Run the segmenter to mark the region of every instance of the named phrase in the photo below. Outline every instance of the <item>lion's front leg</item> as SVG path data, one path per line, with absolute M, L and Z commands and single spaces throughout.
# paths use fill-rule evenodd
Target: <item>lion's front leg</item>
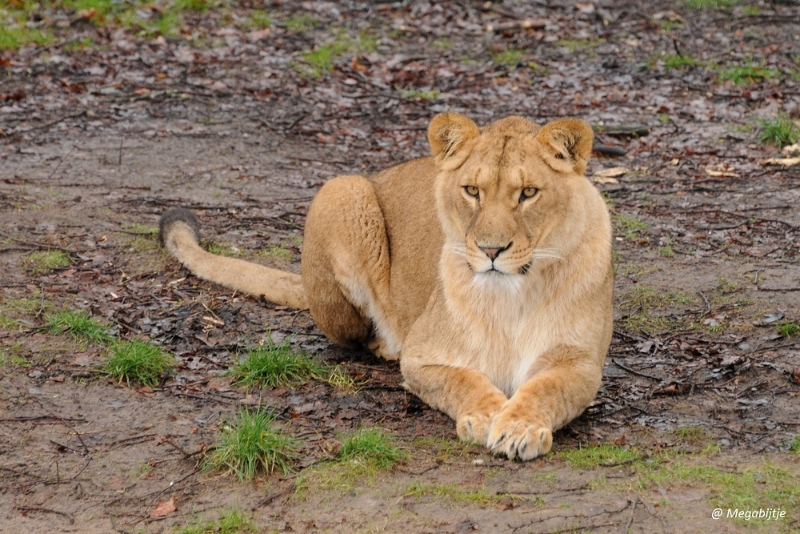
M 467 441 L 475 441 L 485 445 L 492 421 L 500 409 L 507 401 L 506 396 L 488 380 L 486 376 L 476 370 L 442 365 L 422 365 L 411 357 L 401 359 L 401 365 L 406 387 L 431 406 L 444 412 L 456 421 L 457 433 L 460 439 Z
M 503 406 L 493 419 L 486 444 L 494 453 L 504 455 L 511 459 L 530 460 L 550 451 L 553 439 L 552 433 L 578 416 L 592 401 L 601 383 L 602 363 L 598 365 L 595 358 L 584 352 L 572 347 L 560 347 L 541 356 L 530 373 L 533 377 L 523 384 Z

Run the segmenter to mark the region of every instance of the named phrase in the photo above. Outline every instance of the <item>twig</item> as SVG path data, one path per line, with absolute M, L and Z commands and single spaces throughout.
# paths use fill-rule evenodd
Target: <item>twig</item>
M 638 502 L 638 498 L 634 498 L 631 502 L 632 507 L 631 508 L 631 513 L 629 517 L 625 527 L 623 530 L 624 533 L 628 533 L 634 518 L 635 509 Z
M 64 512 L 48 508 L 32 506 L 16 506 L 15 508 L 20 511 L 25 512 L 40 512 L 51 513 L 63 516 L 69 520 L 70 524 L 74 524 L 74 518 L 71 514 Z
M 660 383 L 664 381 L 664 379 L 656 377 L 637 371 L 622 364 L 617 361 L 616 359 L 612 358 L 612 362 L 619 367 L 624 370 L 632 374 L 652 380 L 656 381 Z

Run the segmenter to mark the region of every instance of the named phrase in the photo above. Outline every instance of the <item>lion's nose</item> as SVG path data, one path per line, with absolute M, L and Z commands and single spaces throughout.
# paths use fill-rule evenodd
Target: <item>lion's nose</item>
M 492 247 L 478 246 L 493 262 L 499 254 L 510 247 L 511 243 L 503 247 Z

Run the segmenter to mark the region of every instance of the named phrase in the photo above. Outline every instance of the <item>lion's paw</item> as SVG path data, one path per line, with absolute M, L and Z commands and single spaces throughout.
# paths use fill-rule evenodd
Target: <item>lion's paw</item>
M 494 419 L 490 428 L 487 443 L 493 454 L 504 455 L 511 460 L 518 459 L 524 461 L 531 460 L 550 451 L 552 444 L 552 431 L 548 428 L 531 422 L 504 418 L 500 412 Z
M 457 421 L 456 428 L 458 436 L 461 440 L 468 441 L 474 441 L 483 444 L 487 444 L 487 438 L 492 419 L 492 415 L 480 413 L 471 413 L 459 417 Z

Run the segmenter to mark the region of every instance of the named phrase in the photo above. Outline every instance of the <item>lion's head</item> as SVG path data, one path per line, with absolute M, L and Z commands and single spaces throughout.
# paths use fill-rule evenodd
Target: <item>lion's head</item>
M 428 130 L 428 138 L 439 172 L 436 181 L 437 206 L 447 245 L 463 256 L 475 276 L 526 275 L 538 258 L 559 259 L 571 246 L 569 229 L 581 216 L 580 203 L 587 184 L 583 174 L 592 146 L 593 132 L 585 122 L 574 119 L 557 120 L 541 127 L 521 117 L 508 117 L 481 128 L 468 118 L 456 113 L 443 113 L 433 119 Z

